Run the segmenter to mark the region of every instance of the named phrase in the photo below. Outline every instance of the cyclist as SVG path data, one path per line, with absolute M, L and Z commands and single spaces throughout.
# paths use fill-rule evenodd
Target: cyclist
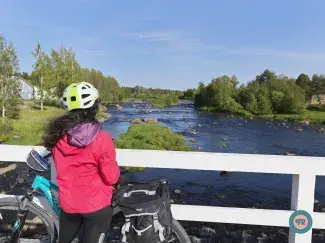
M 44 139 L 44 146 L 52 152 L 53 157 L 57 173 L 57 181 L 59 189 L 59 202 L 62 209 L 60 216 L 60 224 L 59 243 L 67 243 L 72 241 L 77 235 L 79 229 L 83 224 L 83 243 L 90 243 L 101 242 L 110 226 L 113 210 L 111 205 L 113 190 L 113 185 L 118 182 L 120 175 L 120 170 L 116 160 L 116 153 L 112 139 L 110 135 L 101 129 L 102 124 L 96 120 L 96 115 L 99 109 L 99 96 L 98 91 L 92 84 L 85 82 L 70 84 L 64 92 L 62 99 L 63 105 L 68 112 L 60 117 L 56 118 L 49 123 Z

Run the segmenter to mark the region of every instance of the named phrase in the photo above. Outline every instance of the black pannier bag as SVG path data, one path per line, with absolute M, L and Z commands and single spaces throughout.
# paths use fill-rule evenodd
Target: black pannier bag
M 165 180 L 161 180 L 157 181 L 153 181 L 142 183 L 130 183 L 121 187 L 116 192 L 114 196 L 114 200 L 120 208 L 125 218 L 125 222 L 121 230 L 121 241 L 125 243 L 156 243 L 167 242 L 169 236 L 171 232 L 172 216 L 171 209 L 170 196 L 168 186 L 168 182 Z

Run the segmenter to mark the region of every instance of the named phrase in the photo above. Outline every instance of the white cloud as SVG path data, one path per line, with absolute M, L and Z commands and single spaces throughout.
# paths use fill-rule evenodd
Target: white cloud
M 130 38 L 143 40 L 150 41 L 163 41 L 168 42 L 172 40 L 173 38 L 171 33 L 163 32 L 151 32 L 147 33 L 135 32 L 130 32 L 128 33 L 122 33 L 121 36 L 126 37 L 130 37 Z
M 80 50 L 81 53 L 89 55 L 102 55 L 106 54 L 106 51 L 104 50 Z
M 325 53 L 323 52 L 314 52 L 294 51 L 280 50 L 274 49 L 269 48 L 271 49 L 264 48 L 266 49 L 252 48 L 242 48 L 244 49 L 226 50 L 225 52 L 226 54 L 245 55 L 267 56 L 275 56 L 290 57 L 295 58 L 293 57 L 300 58 L 323 58 L 325 57 Z
M 191 38 L 187 38 L 175 33 L 160 31 L 153 31 L 151 32 L 136 32 L 122 33 L 121 36 L 124 37 L 130 38 L 136 40 L 151 42 L 156 42 L 160 44 L 159 48 L 163 48 L 159 50 L 163 52 L 163 53 L 186 52 L 191 52 L 195 51 L 200 47 L 203 45 L 199 39 Z
M 197 52 L 207 52 L 226 55 L 233 55 L 256 56 L 265 56 L 269 57 L 272 56 L 288 58 L 300 58 L 298 59 L 306 58 L 321 59 L 325 58 L 325 52 L 315 52 L 295 50 L 281 50 L 269 48 L 241 47 L 234 48 L 227 46 L 215 44 L 208 44 L 201 40 L 202 39 L 185 37 L 177 33 L 173 32 L 161 31 L 152 31 L 150 32 L 136 32 L 122 33 L 120 36 L 136 40 L 158 43 L 157 44 L 154 49 L 148 49 L 148 47 L 142 48 L 144 52 L 149 52 L 154 53 L 165 54 Z

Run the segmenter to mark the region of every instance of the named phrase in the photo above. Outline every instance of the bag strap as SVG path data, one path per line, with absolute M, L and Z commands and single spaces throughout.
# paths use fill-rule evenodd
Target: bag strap
M 132 224 L 132 227 L 136 232 L 138 236 L 141 236 L 143 232 L 147 231 L 148 229 L 152 227 L 152 225 L 150 225 L 146 228 L 142 230 L 137 230 Z
M 122 228 L 121 230 L 122 236 L 122 242 L 126 243 L 127 241 L 126 242 L 127 236 L 126 238 L 126 233 L 128 233 L 130 229 L 130 219 L 129 217 L 125 217 L 125 223 Z
M 165 238 L 163 234 L 164 230 L 164 228 L 160 223 L 158 219 L 158 213 L 157 213 L 153 215 L 153 220 L 155 232 L 159 231 L 159 236 L 160 242 L 164 242 L 165 240 Z M 126 217 L 125 219 L 125 223 L 122 227 L 121 231 L 122 237 L 122 242 L 127 243 L 126 239 L 127 241 L 126 233 L 128 233 L 130 229 L 131 224 L 130 221 L 130 217 Z M 141 230 L 136 230 L 132 225 L 133 229 L 137 232 L 137 235 L 141 235 L 141 233 L 153 226 L 149 225 L 146 229 L 139 231 Z
M 165 238 L 163 234 L 164 230 L 164 226 L 163 228 L 158 219 L 158 214 L 154 214 L 156 215 L 153 215 L 153 220 L 155 232 L 159 231 L 159 234 L 160 242 L 164 242 L 165 240 Z

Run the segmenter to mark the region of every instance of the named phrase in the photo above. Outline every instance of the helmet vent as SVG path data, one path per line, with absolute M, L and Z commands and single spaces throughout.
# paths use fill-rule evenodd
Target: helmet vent
M 84 104 L 85 106 L 89 104 L 91 101 L 92 100 L 85 102 Z
M 63 99 L 66 103 L 67 99 L 65 96 Z
M 82 99 L 86 98 L 90 96 L 90 94 L 83 94 L 81 95 Z
M 76 101 L 76 97 L 74 96 L 73 96 L 69 99 L 72 101 Z
M 88 89 L 84 86 L 82 86 L 82 89 Z
M 87 84 L 85 85 L 89 88 L 92 88 Z

